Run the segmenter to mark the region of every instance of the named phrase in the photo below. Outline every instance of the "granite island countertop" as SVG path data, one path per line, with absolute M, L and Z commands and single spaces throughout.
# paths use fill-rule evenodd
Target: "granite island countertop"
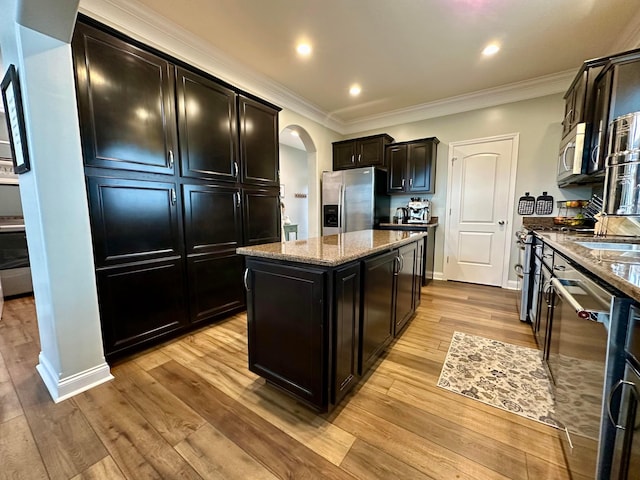
M 640 249 L 640 239 L 631 237 L 598 237 L 557 232 L 538 232 L 534 233 L 552 247 L 608 284 L 637 301 L 640 301 L 640 250 L 625 251 L 590 248 L 576 242 L 605 243 L 629 243 L 636 244 Z
M 377 253 L 390 250 L 417 240 L 426 236 L 426 232 L 387 230 L 364 230 L 354 232 L 310 238 L 305 240 L 296 240 L 236 248 L 236 252 L 241 255 L 265 258 L 300 263 L 333 267 Z

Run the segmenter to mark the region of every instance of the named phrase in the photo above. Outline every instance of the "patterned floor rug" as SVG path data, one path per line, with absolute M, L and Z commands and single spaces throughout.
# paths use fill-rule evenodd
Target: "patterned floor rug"
M 440 375 L 438 386 L 451 391 L 480 401 L 484 403 L 557 428 L 565 428 L 562 424 L 554 418 L 555 405 L 550 380 L 542 361 L 542 353 L 538 350 L 514 345 L 460 332 L 455 332 Z

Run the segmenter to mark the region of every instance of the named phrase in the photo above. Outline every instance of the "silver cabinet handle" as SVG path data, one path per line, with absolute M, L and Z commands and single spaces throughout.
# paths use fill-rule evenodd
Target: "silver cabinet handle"
M 405 180 L 404 177 L 401 181 L 401 185 L 403 189 L 405 185 Z
M 174 155 L 172 150 L 169 150 L 168 154 L 169 164 L 169 168 L 173 168 L 174 164 Z
M 625 430 L 625 427 L 622 425 L 617 423 L 613 418 L 611 410 L 611 403 L 614 395 L 617 390 L 625 384 L 630 386 L 635 387 L 635 383 L 623 380 L 619 380 L 609 393 L 607 400 L 607 412 L 610 420 L 616 429 Z
M 351 158 L 351 163 L 354 164 L 355 162 L 355 155 L 352 155 Z
M 234 163 L 234 176 L 237 178 L 239 174 L 239 169 L 238 164 L 235 160 Z
M 241 201 L 240 192 L 236 192 L 234 195 L 234 196 L 236 199 L 236 207 L 239 208 L 241 204 Z
M 175 188 L 171 188 L 171 194 L 170 192 L 171 200 L 171 205 L 176 205 L 177 201 L 177 197 Z
M 394 259 L 394 276 L 396 276 L 399 274 L 400 268 L 400 257 L 398 256 L 397 255 Z
M 410 188 L 414 187 L 413 186 L 413 180 L 411 177 L 409 183 Z
M 358 154 L 357 162 L 360 163 L 361 161 L 361 154 Z
M 244 272 L 243 279 L 243 283 L 246 291 L 248 292 L 249 291 L 248 282 L 248 278 L 249 270 L 247 267 Z

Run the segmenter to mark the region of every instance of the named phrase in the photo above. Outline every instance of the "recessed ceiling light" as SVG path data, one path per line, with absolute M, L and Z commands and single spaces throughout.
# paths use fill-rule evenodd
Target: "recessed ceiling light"
M 306 43 L 301 43 L 297 45 L 296 49 L 298 53 L 302 56 L 308 56 L 311 54 L 312 48 L 310 44 Z
M 358 96 L 361 92 L 361 88 L 359 85 L 355 84 L 350 87 L 349 92 L 351 96 Z
M 296 130 L 291 130 L 291 135 L 295 137 L 299 137 L 299 132 Z
M 498 52 L 500 50 L 500 46 L 496 43 L 492 43 L 492 44 L 487 45 L 481 53 L 485 56 L 491 56 Z

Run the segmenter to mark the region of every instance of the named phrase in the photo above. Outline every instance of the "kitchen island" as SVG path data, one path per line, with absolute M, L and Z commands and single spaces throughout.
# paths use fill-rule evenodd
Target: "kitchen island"
M 364 230 L 335 235 L 238 248 L 237 253 L 246 256 L 245 286 L 247 299 L 249 369 L 318 411 L 330 411 L 359 380 L 414 315 L 420 300 L 420 286 L 425 232 Z

